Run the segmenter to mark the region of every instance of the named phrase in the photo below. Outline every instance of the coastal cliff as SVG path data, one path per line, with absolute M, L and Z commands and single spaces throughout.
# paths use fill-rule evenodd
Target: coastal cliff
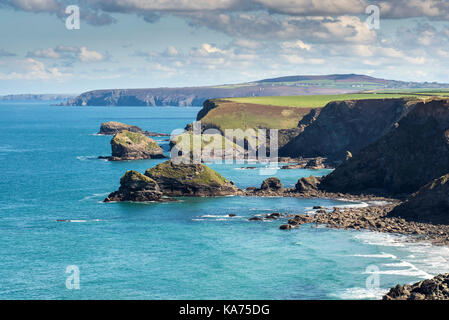
M 436 224 L 449 224 L 449 174 L 448 174 L 434 180 L 421 188 L 419 191 L 414 194 L 405 202 L 392 211 L 391 215 L 400 217 L 415 221 L 435 223 Z
M 274 96 L 317 95 L 344 94 L 357 92 L 361 90 L 371 89 L 406 88 L 437 88 L 448 87 L 444 84 L 432 83 L 419 83 L 380 79 L 364 75 L 350 74 L 335 74 L 331 75 L 305 75 L 291 76 L 260 80 L 251 82 L 213 86 L 173 88 L 114 89 L 95 90 L 86 92 L 61 104 L 69 106 L 200 106 L 208 99 L 217 98 Z
M 355 153 L 377 140 L 391 129 L 395 123 L 407 114 L 410 109 L 411 102 L 406 99 L 381 99 L 377 100 L 359 100 L 332 102 L 326 105 L 321 111 L 315 120 L 304 126 L 303 132 L 298 135 L 283 146 L 279 151 L 279 156 L 290 157 L 303 157 L 307 158 L 316 157 L 326 157 L 333 160 L 344 160 L 348 152 Z
M 449 173 L 449 99 L 434 99 L 425 101 L 419 101 L 408 107 L 412 110 L 402 119 L 384 136 L 347 160 L 334 171 L 323 179 L 320 185 L 320 189 L 331 192 L 384 194 L 395 195 L 414 193 L 420 188 L 431 181 Z

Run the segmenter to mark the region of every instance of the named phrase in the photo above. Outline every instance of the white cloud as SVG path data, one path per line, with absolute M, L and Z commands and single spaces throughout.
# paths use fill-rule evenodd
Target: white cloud
M 54 67 L 48 68 L 41 62 L 32 58 L 28 58 L 24 60 L 16 61 L 16 71 L 10 72 L 4 72 L 0 71 L 0 80 L 47 80 L 54 79 L 58 80 L 64 77 L 69 76 L 69 74 L 63 73 L 57 68 Z
M 97 62 L 104 61 L 106 58 L 104 54 L 98 52 L 93 50 L 89 50 L 84 46 L 80 48 L 76 47 L 66 46 L 58 46 L 55 48 L 40 49 L 28 52 L 27 57 L 34 58 L 41 58 L 57 60 L 60 59 L 65 60 L 71 62 L 77 61 L 86 62 Z
M 106 57 L 102 54 L 96 51 L 91 51 L 86 48 L 84 46 L 80 48 L 79 57 L 80 61 L 85 62 L 94 62 L 103 61 L 105 58 Z
M 290 42 L 284 42 L 282 43 L 282 47 L 285 49 L 300 49 L 310 51 L 311 47 L 311 45 L 307 44 L 300 40 L 296 40 L 298 41 Z

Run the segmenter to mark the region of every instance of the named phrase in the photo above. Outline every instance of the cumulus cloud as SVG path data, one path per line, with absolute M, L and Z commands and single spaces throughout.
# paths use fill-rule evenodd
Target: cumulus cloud
M 298 49 L 310 51 L 311 47 L 311 45 L 307 44 L 300 40 L 296 40 L 298 41 L 290 42 L 283 42 L 281 46 L 285 49 Z
M 85 62 L 94 62 L 103 61 L 105 58 L 106 57 L 102 54 L 98 52 L 91 50 L 89 50 L 84 46 L 80 48 L 79 57 L 80 61 Z
M 353 15 L 363 15 L 367 6 L 372 5 L 378 5 L 381 9 L 382 18 L 401 19 L 415 17 L 424 17 L 434 19 L 449 20 L 449 1 L 437 0 L 396 0 L 392 1 L 378 0 L 264 0 L 248 0 L 244 1 L 236 0 L 160 0 L 156 1 L 138 0 L 16 0 L 0 0 L 0 6 L 31 12 L 39 13 L 44 12 L 54 14 L 61 18 L 65 17 L 64 10 L 67 5 L 76 4 L 80 6 L 82 19 L 93 25 L 104 25 L 115 23 L 116 19 L 111 14 L 119 13 L 136 15 L 151 23 L 158 21 L 164 15 L 174 15 L 189 19 L 207 14 L 212 14 L 218 19 L 229 19 L 229 14 L 236 15 L 243 13 L 255 13 L 277 14 L 289 17 L 299 16 L 304 17 L 322 17 L 329 16 L 333 17 Z M 221 18 L 220 14 L 225 14 Z
M 83 62 L 98 62 L 106 60 L 106 55 L 93 50 L 88 50 L 86 46 L 81 47 L 65 46 L 57 46 L 56 48 L 52 48 L 40 49 L 33 51 L 27 52 L 27 57 L 32 58 L 40 58 L 58 60 L 65 60 L 71 63 L 78 61 Z
M 23 60 L 17 61 L 15 71 L 13 72 L 2 72 L 0 68 L 0 80 L 47 80 L 54 79 L 58 80 L 63 78 L 69 76 L 69 74 L 61 72 L 58 68 L 52 67 L 46 67 L 45 64 L 40 61 L 30 58 Z M 4 65 L 0 64 L 1 69 Z

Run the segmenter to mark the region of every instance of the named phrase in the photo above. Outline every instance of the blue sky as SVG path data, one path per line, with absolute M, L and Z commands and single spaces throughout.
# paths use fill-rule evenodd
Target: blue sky
M 89 90 L 107 88 L 169 87 L 207 85 L 244 82 L 270 77 L 300 74 L 358 73 L 397 80 L 449 82 L 447 75 L 449 56 L 449 3 L 442 0 L 389 1 L 343 0 L 249 0 L 245 1 L 227 0 L 146 0 L 81 0 L 77 1 L 37 0 L 0 0 L 0 94 L 25 93 L 79 93 Z M 81 12 L 80 30 L 67 30 L 65 26 L 65 7 L 70 4 L 77 4 Z M 380 8 L 380 30 L 372 30 L 366 23 L 365 8 L 373 3 Z

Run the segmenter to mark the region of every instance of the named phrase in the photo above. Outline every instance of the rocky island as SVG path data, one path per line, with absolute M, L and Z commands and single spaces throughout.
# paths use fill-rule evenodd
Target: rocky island
M 103 123 L 102 123 L 100 127 L 100 131 L 97 133 L 100 135 L 114 135 L 124 130 L 126 130 L 132 132 L 141 133 L 151 137 L 152 136 L 169 136 L 168 134 L 145 131 L 139 127 L 134 125 L 129 125 L 124 123 L 112 121 L 109 122 Z
M 146 159 L 165 158 L 163 151 L 156 141 L 139 132 L 133 132 L 126 130 L 116 133 L 111 141 L 112 156 L 108 157 L 99 157 L 111 161 L 137 160 Z
M 169 197 L 180 197 L 184 196 L 193 197 L 205 197 L 237 195 L 244 193 L 232 183 L 215 171 L 202 164 L 176 164 L 169 160 L 147 170 L 144 175 L 134 171 L 129 171 L 121 178 L 119 190 L 110 194 L 105 200 L 105 202 L 118 201 L 133 201 L 137 202 L 148 201 L 165 201 Z
M 120 186 L 119 190 L 112 193 L 104 200 L 105 202 L 122 201 L 136 201 L 141 202 L 158 201 L 162 201 L 162 193 L 157 183 L 152 179 L 138 172 L 134 171 L 127 171 L 120 181 Z

